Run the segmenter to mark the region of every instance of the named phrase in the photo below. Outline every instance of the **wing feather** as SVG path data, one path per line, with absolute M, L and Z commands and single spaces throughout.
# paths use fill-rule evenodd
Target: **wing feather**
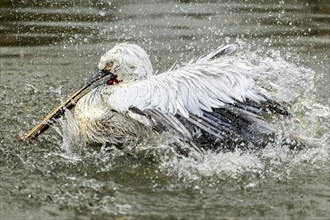
M 258 86 L 254 81 L 252 77 L 252 71 L 250 67 L 237 57 L 224 55 L 233 52 L 234 46 L 226 46 L 217 50 L 209 55 L 187 65 L 161 74 L 152 76 L 146 79 L 132 82 L 118 84 L 115 89 L 111 88 L 110 96 L 104 97 L 109 106 L 116 111 L 124 113 L 133 108 L 139 109 L 150 118 L 159 124 L 163 124 L 167 129 L 184 137 L 190 139 L 192 135 L 187 128 L 186 124 L 176 118 L 178 115 L 187 121 L 217 138 L 223 140 L 224 138 L 239 137 L 241 129 L 240 126 L 249 126 L 254 123 L 259 125 L 266 130 L 271 130 L 268 125 L 258 118 L 258 115 L 262 113 L 268 114 L 272 112 L 276 112 L 280 114 L 287 114 L 286 109 L 281 105 L 272 99 L 266 90 Z M 228 119 L 227 116 L 239 118 L 239 123 L 235 125 L 236 119 Z M 224 111 L 222 114 L 218 111 Z M 149 124 L 152 124 L 148 118 Z
M 204 62 L 193 63 L 175 70 L 156 75 L 144 80 L 130 82 L 117 87 L 108 98 L 107 103 L 114 109 L 120 112 L 125 112 L 131 107 L 136 107 L 142 110 L 147 109 L 159 109 L 165 113 L 169 113 L 174 115 L 179 111 L 183 116 L 187 117 L 188 113 L 200 116 L 206 111 L 212 111 L 212 108 L 217 108 L 222 107 L 227 104 L 233 104 L 237 102 L 243 103 L 246 99 L 250 99 L 257 103 L 265 101 L 265 97 L 270 97 L 266 91 L 260 88 L 255 84 L 246 67 L 234 59 L 223 59 L 225 58 Z
M 168 130 L 175 133 L 179 134 L 180 136 L 190 140 L 192 139 L 192 135 L 191 134 L 188 130 L 174 115 L 170 114 L 165 114 L 164 112 L 157 110 L 152 110 L 148 109 L 143 112 L 146 114 L 150 117 L 152 118 L 159 123 L 167 127 Z

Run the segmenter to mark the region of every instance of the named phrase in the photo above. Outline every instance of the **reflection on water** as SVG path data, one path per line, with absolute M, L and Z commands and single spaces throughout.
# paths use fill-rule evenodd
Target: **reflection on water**
M 74 2 L 60 1 L 5 1 L 1 3 L 2 23 L 2 33 L 6 38 L 1 40 L 1 45 L 8 46 L 13 46 L 18 45 L 22 46 L 33 45 L 45 45 L 63 41 L 72 38 L 78 39 L 83 36 L 92 39 L 97 36 L 98 30 L 98 22 L 110 22 L 114 20 L 113 14 L 115 13 L 116 6 L 109 7 L 113 4 L 111 2 L 95 1 L 86 1 Z
M 325 219 L 330 215 L 329 202 L 329 84 L 329 20 L 330 3 L 326 1 L 202 1 L 112 1 L 108 0 L 90 1 L 20 1 L 2 0 L 0 4 L 1 17 L 0 42 L 1 73 L 0 77 L 0 119 L 2 126 L 0 133 L 0 216 L 6 219 L 16 218 L 45 219 L 104 219 L 108 218 L 139 219 L 163 219 L 270 218 Z M 36 141 L 27 143 L 16 141 L 17 134 L 31 128 L 58 103 L 79 86 L 95 69 L 100 56 L 117 42 L 128 41 L 140 44 L 149 53 L 155 68 L 161 71 L 168 69 L 175 63 L 182 63 L 199 56 L 225 43 L 237 43 L 240 48 L 239 56 L 252 63 L 261 65 L 268 70 L 263 79 L 272 85 L 273 92 L 276 96 L 289 102 L 293 116 L 290 122 L 282 122 L 277 126 L 284 136 L 291 131 L 311 142 L 311 147 L 300 151 L 294 151 L 272 144 L 257 152 L 245 152 L 239 151 L 223 153 L 208 152 L 195 158 L 178 158 L 173 155 L 165 141 L 141 147 L 138 154 L 126 154 L 111 148 L 88 146 L 84 148 L 79 144 L 72 147 L 53 129 L 49 130 Z
M 201 3 L 186 1 L 152 1 L 142 2 L 137 5 L 134 1 L 108 1 L 104 0 L 74 1 L 70 2 L 64 1 L 15 1 L 5 0 L 0 3 L 2 16 L 1 27 L 1 33 L 3 37 L 0 42 L 0 46 L 11 46 L 46 45 L 66 41 L 85 43 L 105 41 L 125 40 L 148 37 L 175 37 L 178 33 L 182 39 L 200 38 L 207 32 L 222 36 L 250 38 L 263 38 L 271 44 L 302 44 L 307 42 L 317 44 L 327 40 L 329 33 L 328 23 L 330 7 L 328 1 L 300 1 L 299 4 L 281 1 L 271 1 L 262 4 L 258 1 L 219 3 L 211 0 L 207 3 Z M 229 26 L 224 32 L 224 26 Z M 169 31 L 176 29 L 175 33 Z

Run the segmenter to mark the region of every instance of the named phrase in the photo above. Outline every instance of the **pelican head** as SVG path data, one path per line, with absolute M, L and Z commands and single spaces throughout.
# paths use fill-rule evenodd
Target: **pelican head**
M 129 81 L 143 79 L 150 77 L 152 75 L 153 71 L 152 65 L 147 54 L 144 49 L 137 45 L 124 43 L 123 44 L 119 44 L 114 47 L 107 52 L 102 56 L 98 65 L 99 70 L 109 71 L 118 76 L 119 79 L 123 81 Z

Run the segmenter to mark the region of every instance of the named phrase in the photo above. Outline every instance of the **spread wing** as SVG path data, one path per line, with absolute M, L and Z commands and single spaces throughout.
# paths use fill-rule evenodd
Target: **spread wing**
M 252 77 L 251 68 L 241 60 L 234 56 L 224 56 L 228 53 L 233 52 L 233 45 L 229 45 L 221 48 L 202 58 L 177 69 L 168 71 L 158 75 L 153 76 L 147 79 L 124 84 L 119 88 L 112 90 L 112 93 L 106 101 L 111 108 L 119 112 L 138 112 L 145 115 L 149 120 L 148 124 L 162 124 L 183 136 L 190 138 L 191 134 L 187 128 L 187 123 L 191 124 L 216 137 L 222 139 L 235 134 L 240 135 L 239 126 L 243 126 L 246 120 L 249 125 L 256 124 L 265 129 L 270 129 L 268 125 L 258 118 L 260 113 L 269 114 L 275 112 L 282 114 L 288 114 L 284 107 L 272 99 L 266 90 L 258 86 L 254 81 Z M 236 117 L 241 119 L 237 126 L 229 118 Z

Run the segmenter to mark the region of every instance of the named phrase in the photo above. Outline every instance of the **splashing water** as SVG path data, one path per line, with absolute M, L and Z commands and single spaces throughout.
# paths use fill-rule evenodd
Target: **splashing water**
M 248 176 L 257 177 L 263 179 L 270 175 L 276 179 L 290 178 L 290 173 L 303 165 L 308 166 L 312 165 L 316 167 L 327 162 L 329 157 L 329 137 L 327 125 L 322 125 L 321 121 L 329 119 L 329 108 L 316 102 L 310 94 L 314 87 L 313 80 L 315 73 L 311 70 L 285 61 L 279 52 L 274 50 L 262 51 L 250 51 L 249 46 L 242 42 L 238 42 L 241 48 L 236 55 L 252 66 L 257 81 L 269 89 L 273 96 L 290 104 L 292 117 L 288 120 L 283 119 L 272 125 L 277 129 L 275 142 L 267 145 L 264 149 L 257 151 L 244 151 L 237 149 L 230 152 L 217 152 L 207 151 L 202 153 L 192 150 L 189 157 L 183 157 L 177 154 L 177 150 L 172 144 L 179 141 L 165 133 L 159 138 L 132 146 L 125 146 L 123 151 L 111 146 L 104 145 L 91 153 L 86 153 L 85 149 L 89 148 L 79 130 L 79 126 L 70 111 L 66 111 L 66 117 L 60 120 L 60 128 L 56 129 L 63 139 L 61 146 L 63 152 L 60 156 L 67 159 L 84 160 L 88 159 L 97 160 L 101 171 L 110 171 L 115 160 L 123 157 L 132 156 L 141 160 L 152 160 L 156 169 L 169 176 L 175 176 L 185 181 L 192 182 L 199 181 L 204 178 L 231 179 L 241 180 Z M 300 150 L 291 150 L 283 144 L 283 139 L 296 136 L 304 141 L 310 147 Z M 246 187 L 254 187 L 256 183 L 252 181 Z M 306 130 L 307 126 L 311 128 Z
M 255 79 L 263 86 L 268 89 L 272 96 L 276 97 L 279 100 L 290 103 L 300 96 L 308 93 L 314 89 L 314 78 L 315 74 L 313 70 L 301 66 L 297 66 L 296 64 L 287 62 L 282 56 L 280 51 L 277 50 L 261 48 L 256 51 L 252 51 L 250 45 L 245 43 L 237 39 L 237 43 L 240 47 L 237 56 L 241 58 L 252 66 Z

